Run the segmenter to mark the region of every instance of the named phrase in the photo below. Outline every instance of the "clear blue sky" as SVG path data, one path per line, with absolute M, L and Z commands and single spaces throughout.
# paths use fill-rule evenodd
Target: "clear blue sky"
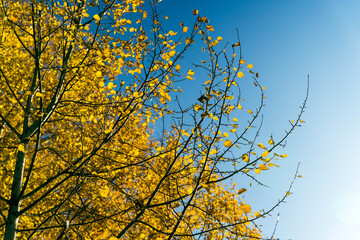
M 244 58 L 253 64 L 267 88 L 267 105 L 264 112 L 265 122 L 262 134 L 267 137 L 272 133 L 278 137 L 288 128 L 288 120 L 295 118 L 305 95 L 307 74 L 310 74 L 310 97 L 304 119 L 307 123 L 290 137 L 285 152 L 290 156 L 282 161 L 280 169 L 269 172 L 263 179 L 270 185 L 271 189 L 254 187 L 247 199 L 253 206 L 266 208 L 272 206 L 285 191 L 295 171 L 297 163 L 301 162 L 300 172 L 304 177 L 296 182 L 291 195 L 286 204 L 276 210 L 273 217 L 264 221 L 263 236 L 270 236 L 276 219 L 276 214 L 280 211 L 280 220 L 275 237 L 284 240 L 317 240 L 360 239 L 357 229 L 360 225 L 360 209 L 359 140 L 360 126 L 359 122 L 360 48 L 360 0 L 224 0 L 220 1 L 210 0 L 164 0 L 161 4 L 163 14 L 169 16 L 171 20 L 177 23 L 181 20 L 190 23 L 192 9 L 198 9 L 201 15 L 209 18 L 217 34 L 229 40 L 235 40 L 235 29 L 239 28 Z

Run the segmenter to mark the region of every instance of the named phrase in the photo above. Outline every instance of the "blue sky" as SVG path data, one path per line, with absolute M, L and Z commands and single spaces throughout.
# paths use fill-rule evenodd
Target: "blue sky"
M 360 126 L 358 122 L 359 117 L 360 53 L 360 2 L 353 0 L 241 0 L 234 1 L 230 0 L 217 1 L 211 0 L 184 1 L 165 0 L 161 3 L 162 13 L 177 23 L 181 20 L 190 24 L 192 18 L 191 11 L 198 8 L 201 15 L 209 18 L 217 34 L 230 41 L 235 41 L 235 29 L 239 28 L 244 59 L 254 64 L 255 71 L 259 72 L 262 81 L 267 87 L 267 105 L 264 112 L 265 121 L 262 133 L 267 138 L 271 133 L 280 137 L 289 126 L 288 120 L 295 119 L 305 95 L 307 74 L 310 74 L 310 95 L 304 119 L 307 123 L 290 136 L 285 152 L 290 156 L 281 162 L 279 169 L 267 173 L 263 178 L 272 189 L 254 188 L 246 199 L 255 207 L 264 208 L 271 207 L 282 195 L 286 190 L 296 169 L 297 163 L 301 162 L 300 172 L 304 177 L 296 182 L 291 195 L 286 204 L 275 210 L 274 214 L 263 222 L 263 236 L 270 236 L 276 220 L 276 214 L 280 212 L 280 220 L 275 237 L 284 240 L 311 240 L 360 239 L 357 229 L 360 224 L 360 181 L 358 163 Z

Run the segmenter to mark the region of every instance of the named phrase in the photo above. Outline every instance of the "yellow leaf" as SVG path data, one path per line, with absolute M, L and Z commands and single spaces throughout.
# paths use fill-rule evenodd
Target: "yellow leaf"
M 220 36 L 218 37 L 217 38 L 218 41 L 222 41 L 224 39 Z
M 197 103 L 194 107 L 194 110 L 197 111 L 204 109 L 201 107 L 203 106 L 201 106 L 198 104 Z
M 262 153 L 261 156 L 262 157 L 264 158 L 267 157 L 269 152 L 267 151 L 266 151 Z
M 248 64 L 247 68 L 251 69 L 252 67 L 253 69 L 253 64 Z
M 282 154 L 284 155 L 280 155 L 280 157 L 285 158 L 289 155 L 286 154 Z
M 233 118 L 234 123 L 235 122 L 238 122 L 238 119 L 237 118 Z
M 20 144 L 17 149 L 18 149 L 19 152 L 25 152 L 25 148 L 24 144 Z
M 100 195 L 103 197 L 107 197 L 109 192 L 108 190 L 100 190 Z
M 185 34 L 188 30 L 188 27 L 183 27 L 183 31 Z
M 170 37 L 171 36 L 173 36 L 177 34 L 177 32 L 173 32 L 171 29 L 169 32 Z
M 259 169 L 255 169 L 255 173 L 260 174 L 261 170 Z
M 101 20 L 100 19 L 100 16 L 97 14 L 96 14 L 92 17 L 97 21 Z
M 244 204 L 246 205 L 241 205 L 240 208 L 241 210 L 247 213 L 251 212 L 251 208 L 249 204 Z
M 242 78 L 244 76 L 243 72 L 239 71 L 237 74 L 237 76 L 238 78 Z
M 209 155 L 213 155 L 217 153 L 217 150 L 216 149 L 212 149 L 209 153 Z
M 268 170 L 269 168 L 264 164 L 260 164 L 259 167 L 260 170 Z
M 249 162 L 248 154 L 243 154 L 242 156 L 242 160 L 245 162 Z
M 298 175 L 297 177 L 302 178 L 302 175 Z
M 247 189 L 243 188 L 238 190 L 238 194 L 241 194 L 247 191 Z
M 261 143 L 259 143 L 258 146 L 260 148 L 265 149 L 264 145 Z
M 190 76 L 193 76 L 194 74 L 195 73 L 191 70 L 189 70 L 187 74 Z
M 224 146 L 227 147 L 231 147 L 232 145 L 232 141 L 231 140 L 227 140 L 224 142 Z
M 35 96 L 38 97 L 43 97 L 44 95 L 42 93 L 38 92 L 36 92 Z
M 223 133 L 224 137 L 229 137 L 228 133 L 226 132 Z
M 102 72 L 100 71 L 98 71 L 95 73 L 96 77 L 100 78 L 102 76 Z
M 239 103 L 238 108 L 240 110 L 243 108 Z
M 275 144 L 274 143 L 273 139 L 271 139 L 267 142 L 271 145 Z
M 240 64 L 243 64 L 247 62 L 244 60 L 240 60 Z
M 248 114 L 252 114 L 254 113 L 250 110 L 246 110 L 250 113 Z

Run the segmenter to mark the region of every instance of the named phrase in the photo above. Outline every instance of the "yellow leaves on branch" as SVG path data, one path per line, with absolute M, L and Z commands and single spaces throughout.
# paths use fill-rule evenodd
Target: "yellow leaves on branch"
M 203 97 L 194 102 L 192 114 L 203 123 L 199 126 L 176 123 L 160 132 L 154 127 L 169 114 L 178 115 L 187 113 L 175 111 L 170 103 L 173 92 L 182 92 L 175 83 L 182 78 L 193 80 L 195 73 L 192 69 L 180 74 L 181 47 L 194 42 L 193 34 L 199 33 L 206 44 L 204 51 L 213 51 L 223 38 L 210 36 L 213 29 L 206 17 L 199 16 L 197 10 L 192 11 L 198 21 L 190 34 L 176 34 L 189 32 L 189 28 L 182 24 L 176 31 L 165 29 L 158 20 L 150 20 L 151 24 L 141 24 L 147 16 L 139 0 L 131 0 L 118 5 L 110 5 L 106 12 L 99 12 L 91 17 L 88 13 L 95 13 L 96 9 L 92 9 L 69 2 L 42 9 L 38 32 L 39 36 L 45 36 L 42 43 L 44 50 L 40 55 L 40 69 L 49 69 L 35 74 L 34 59 L 12 33 L 16 27 L 0 26 L 7 38 L 2 49 L 15 49 L 18 55 L 0 53 L 1 67 L 11 79 L 9 85 L 18 91 L 19 100 L 5 89 L 0 111 L 10 112 L 8 122 L 24 127 L 24 112 L 19 102 L 26 103 L 26 98 L 35 92 L 35 98 L 31 97 L 31 110 L 29 124 L 36 122 L 46 109 L 51 109 L 51 113 L 41 127 L 40 135 L 42 147 L 35 159 L 34 168 L 43 170 L 33 172 L 26 194 L 39 187 L 24 203 L 25 208 L 49 190 L 49 196 L 44 198 L 41 205 L 37 205 L 20 217 L 19 230 L 29 226 L 40 227 L 45 217 L 70 215 L 71 222 L 86 239 L 116 239 L 111 234 L 121 232 L 138 214 L 155 229 L 165 229 L 170 221 L 176 220 L 183 200 L 192 193 L 195 197 L 193 204 L 199 208 L 189 207 L 175 232 L 179 236 L 188 232 L 190 228 L 205 229 L 203 221 L 210 218 L 209 226 L 218 227 L 219 223 L 230 224 L 237 222 L 245 222 L 234 227 L 234 231 L 244 236 L 260 237 L 256 228 L 244 226 L 252 207 L 233 196 L 247 192 L 245 188 L 228 190 L 221 185 L 221 176 L 211 171 L 216 161 L 228 161 L 231 148 L 240 148 L 240 138 L 229 140 L 229 133 L 241 132 L 238 118 L 230 116 L 232 111 L 243 109 L 231 87 L 236 86 L 235 78 L 244 78 L 244 66 L 231 66 L 226 70 L 221 64 L 214 64 L 214 73 L 219 73 L 216 78 L 205 78 Z M 14 135 L 6 132 L 9 146 L 25 153 L 27 160 L 34 156 L 36 137 L 30 137 L 29 146 L 21 145 Z M 144 239 L 154 233 L 152 229 L 137 223 L 121 238 Z M 255 160 L 249 165 L 251 148 L 240 153 L 241 161 L 234 161 L 234 167 L 246 174 L 257 166 Z M 36 238 L 56 239 L 58 232 L 56 220 L 44 223 L 45 231 L 40 231 Z M 0 175 L 6 184 L 0 185 L 0 191 L 10 196 L 11 177 Z M 20 36 L 29 49 L 37 50 L 31 36 Z M 273 164 L 264 159 L 256 170 L 256 174 L 268 169 Z M 55 184 L 62 181 L 70 172 L 76 174 L 53 191 L 52 176 Z M 211 52 L 207 61 L 202 60 L 201 67 L 210 68 L 215 60 Z M 34 83 L 37 89 L 29 91 L 27 82 L 33 75 L 37 78 Z M 18 23 L 29 31 L 31 20 L 25 17 Z M 65 230 L 70 239 L 78 239 L 77 233 L 71 233 L 72 226 Z M 0 158 L 16 159 L 12 153 L 2 152 Z M 227 234 L 229 239 L 236 236 L 224 229 L 213 234 Z M 27 6 L 19 12 L 26 16 L 32 16 Z M 142 211 L 147 201 L 153 206 L 151 211 Z M 24 173 L 29 174 L 30 161 L 25 162 Z M 49 107 L 52 96 L 60 101 Z M 165 234 L 156 232 L 157 239 L 166 238 Z M 3 172 L 7 173 L 14 172 L 10 165 Z M 22 14 L 9 17 L 16 22 Z M 268 155 L 266 151 L 260 155 L 263 159 Z M 206 191 L 198 191 L 197 183 Z M 100 232 L 108 227 L 112 232 Z M 27 233 L 18 233 L 25 239 Z M 223 109 L 218 102 L 225 102 Z M 82 225 L 85 218 L 89 225 Z M 95 34 L 96 27 L 102 30 Z M 59 78 L 65 84 L 60 86 Z M 44 182 L 50 186 L 41 187 Z M 160 43 L 154 48 L 156 40 Z M 68 194 L 77 190 L 75 195 Z M 151 56 L 160 56 L 157 60 Z M 246 68 L 253 68 L 251 63 Z M 247 63 L 241 59 L 240 64 Z M 225 77 L 227 70 L 230 76 Z

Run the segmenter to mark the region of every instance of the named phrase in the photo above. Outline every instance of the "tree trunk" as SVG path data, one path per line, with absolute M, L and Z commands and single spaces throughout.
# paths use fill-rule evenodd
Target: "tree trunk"
M 21 199 L 20 192 L 21 194 L 21 187 L 23 182 L 23 178 L 25 163 L 25 152 L 27 147 L 27 143 L 22 143 L 18 149 L 17 155 L 17 159 L 14 173 L 13 177 L 13 181 L 11 191 L 11 198 L 9 202 L 9 208 L 4 236 L 4 240 L 16 240 L 17 223 L 18 224 Z

